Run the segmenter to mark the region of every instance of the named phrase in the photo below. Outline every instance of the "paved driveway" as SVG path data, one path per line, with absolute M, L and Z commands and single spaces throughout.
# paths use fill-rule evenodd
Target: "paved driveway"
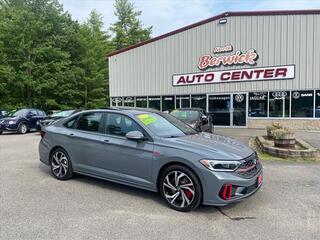
M 69 181 L 58 181 L 51 176 L 48 168 L 38 161 L 37 145 L 40 136 L 35 133 L 24 135 L 0 135 L 0 239 L 6 240 L 11 239 L 67 239 L 176 239 L 272 239 L 319 239 L 320 233 L 320 164 L 310 163 L 306 164 L 294 163 L 264 162 L 265 184 L 257 194 L 243 202 L 227 207 L 220 208 L 210 207 L 202 207 L 191 213 L 181 213 L 170 209 L 162 202 L 157 194 L 83 176 L 79 176 Z

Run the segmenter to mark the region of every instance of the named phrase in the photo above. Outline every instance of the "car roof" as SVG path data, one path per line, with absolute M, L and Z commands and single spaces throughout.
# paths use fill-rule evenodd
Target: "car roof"
M 183 110 L 181 111 L 185 110 L 188 111 L 192 110 L 197 111 L 205 111 L 201 108 L 178 108 L 175 110 Z
M 163 113 L 160 111 L 155 109 L 149 108 L 130 107 L 129 107 L 107 107 L 109 108 L 93 109 L 89 111 L 97 111 L 112 112 L 121 112 L 133 114 L 136 115 L 134 114 L 151 113 Z

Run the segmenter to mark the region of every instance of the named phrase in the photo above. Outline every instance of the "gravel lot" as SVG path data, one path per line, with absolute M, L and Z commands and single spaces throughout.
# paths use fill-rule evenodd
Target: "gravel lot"
M 39 162 L 37 148 L 40 137 L 37 132 L 24 135 L 9 134 L 0 136 L 0 239 L 115 239 L 256 239 L 320 239 L 320 164 L 314 163 L 308 163 L 264 162 L 264 186 L 256 195 L 242 202 L 224 208 L 202 207 L 195 211 L 188 213 L 181 213 L 170 209 L 162 202 L 157 194 L 79 175 L 74 179 L 67 181 L 58 181 L 51 176 L 49 168 Z

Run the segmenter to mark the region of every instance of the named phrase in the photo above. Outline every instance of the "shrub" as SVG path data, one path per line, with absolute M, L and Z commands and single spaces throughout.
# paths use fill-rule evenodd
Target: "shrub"
M 277 130 L 278 129 L 285 129 L 278 123 L 271 123 L 273 124 L 266 127 L 267 131 L 267 136 L 271 138 L 275 137 L 273 135 L 273 131 Z
M 285 139 L 289 139 L 293 138 L 293 132 L 289 131 L 290 130 L 283 128 L 279 128 L 281 129 L 276 129 L 272 131 L 272 136 L 273 134 L 274 139 L 278 140 Z

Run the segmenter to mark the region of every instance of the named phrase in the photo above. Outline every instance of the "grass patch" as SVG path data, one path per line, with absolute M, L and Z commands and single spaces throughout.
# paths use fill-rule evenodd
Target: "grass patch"
M 261 152 L 256 143 L 255 138 L 254 139 L 253 137 L 249 139 L 249 146 L 255 150 L 258 153 L 259 159 L 266 161 L 278 161 L 297 162 L 320 162 L 320 159 L 318 158 L 305 158 L 301 157 L 297 158 L 287 157 L 289 158 L 283 158 L 271 155 L 267 153 Z

